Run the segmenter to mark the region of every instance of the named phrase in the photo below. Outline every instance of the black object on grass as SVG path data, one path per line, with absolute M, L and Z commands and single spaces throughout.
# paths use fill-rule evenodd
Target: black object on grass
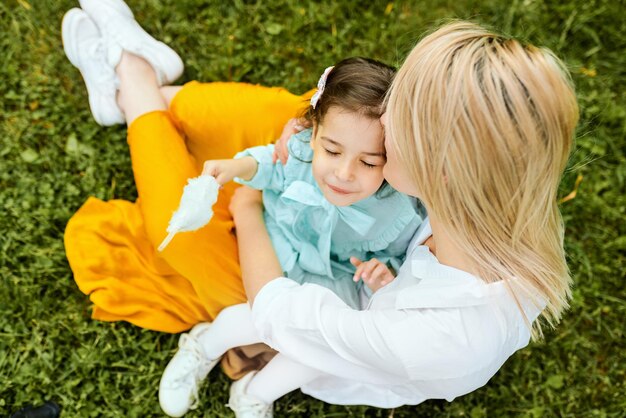
M 17 411 L 10 416 L 10 418 L 59 418 L 61 410 L 59 405 L 51 401 L 46 401 L 43 405 L 37 406 L 33 406 L 29 405 Z

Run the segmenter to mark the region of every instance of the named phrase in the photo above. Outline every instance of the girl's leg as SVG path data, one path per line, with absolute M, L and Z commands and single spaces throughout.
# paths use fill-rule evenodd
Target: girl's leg
M 246 403 L 258 401 L 269 405 L 286 394 L 301 387 L 305 384 L 315 379 L 323 374 L 321 371 L 307 367 L 282 355 L 279 353 L 261 370 L 254 375 L 245 388 Z M 240 402 L 234 402 L 234 404 L 240 404 Z M 236 381 L 233 385 L 237 385 Z
M 220 312 L 212 323 L 201 323 L 197 325 L 187 334 L 183 334 L 179 342 L 179 349 L 170 361 L 163 374 L 159 386 L 159 401 L 162 409 L 170 415 L 181 416 L 188 411 L 196 399 L 198 387 L 226 351 L 235 347 L 257 343 L 260 341 L 256 330 L 253 325 L 249 304 L 239 304 L 225 308 Z
M 202 348 L 208 359 L 215 359 L 220 357 L 228 350 L 232 348 L 256 343 L 260 342 L 257 332 L 253 325 L 250 308 L 247 303 L 244 303 L 224 308 L 206 330 L 197 337 L 198 341 Z

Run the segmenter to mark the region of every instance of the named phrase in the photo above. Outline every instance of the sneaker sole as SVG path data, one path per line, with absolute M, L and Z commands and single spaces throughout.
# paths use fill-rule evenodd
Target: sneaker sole
M 64 51 L 72 65 L 76 67 L 81 73 L 82 78 L 87 90 L 90 110 L 94 119 L 99 125 L 108 126 L 125 123 L 124 117 L 121 111 L 110 113 L 101 114 L 93 110 L 102 108 L 98 102 L 102 98 L 95 87 L 88 82 L 83 73 L 80 66 L 78 46 L 73 40 L 78 38 L 74 35 L 76 25 L 83 19 L 89 19 L 88 15 L 82 10 L 78 8 L 72 8 L 64 16 L 62 22 L 62 39 Z
M 75 67 L 79 68 L 77 56 L 77 51 L 71 40 L 72 39 L 70 34 L 74 25 L 76 20 L 84 18 L 84 13 L 81 9 L 77 8 L 71 8 L 64 16 L 62 22 L 62 39 L 64 51 L 69 60 Z

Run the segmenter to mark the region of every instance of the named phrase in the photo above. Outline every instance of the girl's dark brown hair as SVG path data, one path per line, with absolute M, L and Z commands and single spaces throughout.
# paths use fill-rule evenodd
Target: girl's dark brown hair
M 367 118 L 376 119 L 380 118 L 384 112 L 383 104 L 388 90 L 393 80 L 396 69 L 381 62 L 372 59 L 359 57 L 351 57 L 338 62 L 328 75 L 323 93 L 319 99 L 315 108 L 310 106 L 304 115 L 306 119 L 316 124 L 322 123 L 324 117 L 330 108 L 334 106 L 351 113 L 357 113 Z

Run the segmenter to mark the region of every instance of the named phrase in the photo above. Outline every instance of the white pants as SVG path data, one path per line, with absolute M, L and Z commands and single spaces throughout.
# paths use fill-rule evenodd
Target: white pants
M 251 311 L 248 304 L 240 304 L 225 308 L 217 316 L 210 327 L 198 337 L 198 339 L 208 358 L 213 359 L 220 357 L 229 349 L 240 346 L 261 342 L 252 322 Z M 247 389 L 247 393 L 267 403 L 271 403 L 288 393 L 315 379 L 323 373 L 315 369 L 305 366 L 278 353 L 268 364 L 253 377 Z

